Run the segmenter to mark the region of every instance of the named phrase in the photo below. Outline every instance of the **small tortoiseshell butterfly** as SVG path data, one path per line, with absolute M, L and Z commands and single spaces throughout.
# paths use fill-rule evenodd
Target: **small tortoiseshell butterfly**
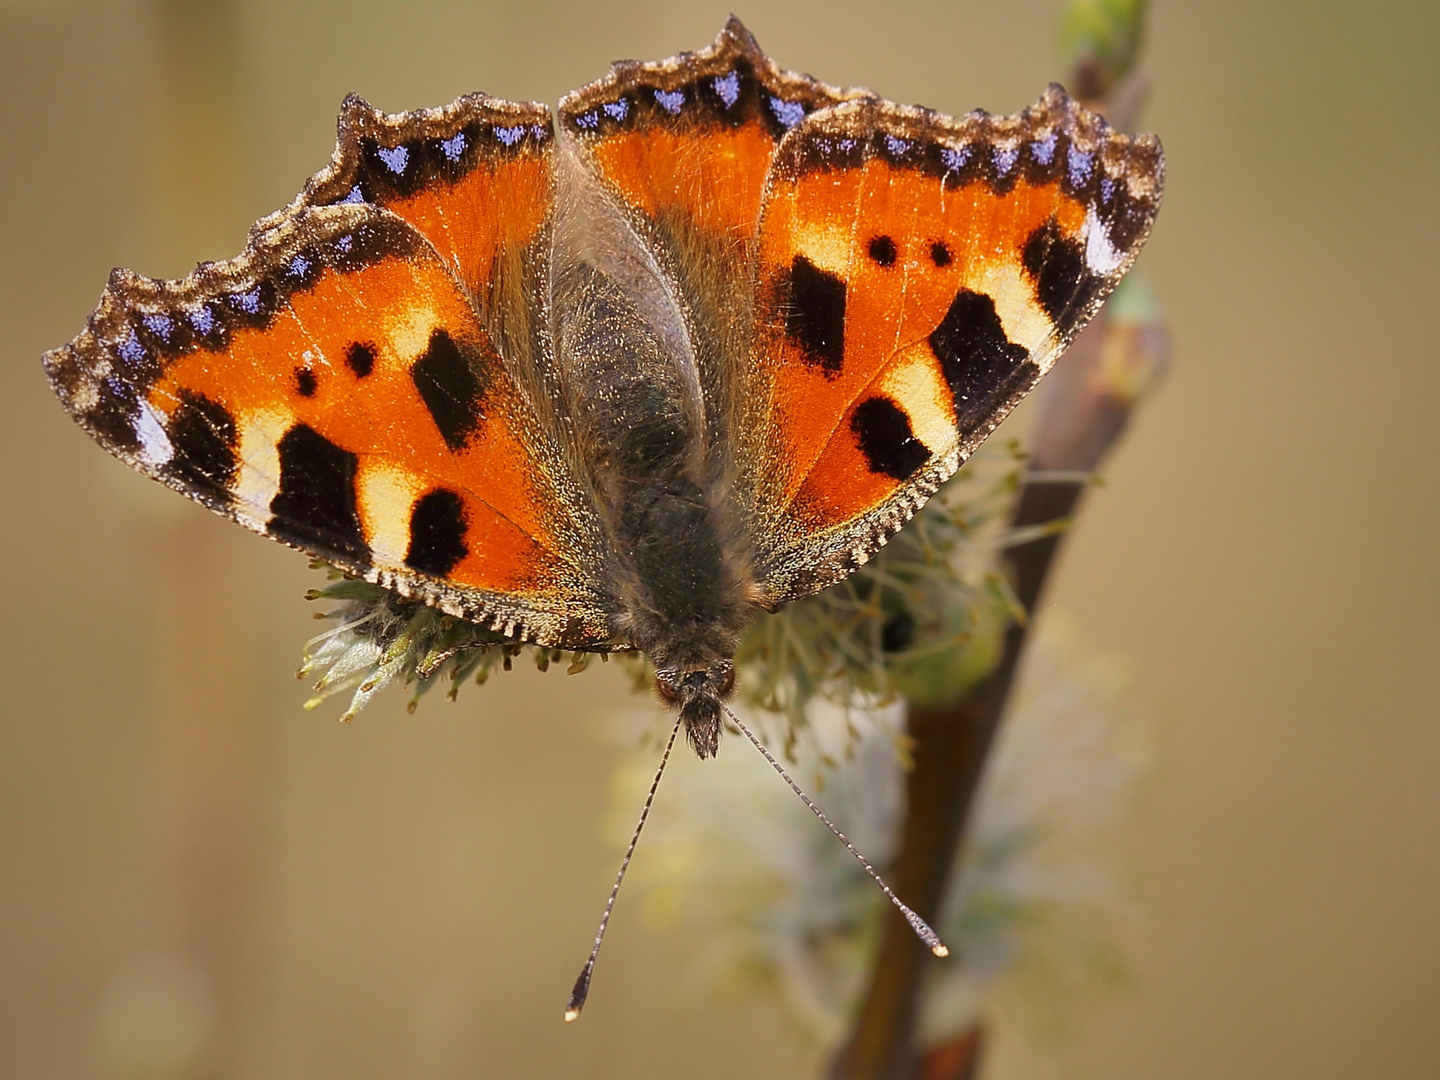
M 546 107 L 468 94 L 445 108 L 386 116 L 353 95 L 344 104 L 335 156 L 290 206 L 256 223 L 241 256 L 166 282 L 116 270 L 84 332 L 44 358 L 51 384 L 79 425 L 119 459 L 234 520 L 397 592 L 519 641 L 580 651 L 641 650 L 655 663 L 657 688 L 702 759 L 716 753 L 739 634 L 757 614 L 833 585 L 869 559 L 957 469 L 1054 363 L 1134 261 L 1159 209 L 1164 163 L 1157 139 L 1115 133 L 1056 86 L 1019 116 L 954 119 L 778 69 L 733 18 L 710 49 L 657 63 L 626 62 L 561 101 L 557 122 Z M 628 854 L 566 1015 L 578 1016 Z M 937 955 L 944 944 L 866 867 Z M 832 830 L 832 826 L 762 745 L 761 752 Z
M 241 256 L 166 282 L 116 269 L 84 332 L 44 358 L 51 384 L 79 425 L 119 459 L 236 521 L 405 595 L 525 642 L 577 650 L 641 649 L 655 664 L 660 696 L 681 710 L 690 743 L 702 757 L 715 753 L 738 635 L 755 615 L 832 585 L 870 558 L 968 457 L 1052 365 L 1133 262 L 1159 209 L 1164 161 L 1156 138 L 1118 134 L 1055 87 L 1019 116 L 951 118 L 778 69 L 733 18 L 711 48 L 658 63 L 629 62 L 549 108 L 468 94 L 445 108 L 385 116 L 354 95 L 344 102 L 335 156 L 290 206 L 257 222 Z
M 1019 116 L 954 119 L 778 69 L 733 18 L 711 48 L 657 63 L 626 62 L 550 109 L 471 94 L 444 108 L 385 116 L 354 95 L 344 102 L 335 156 L 290 206 L 257 222 L 240 257 L 164 282 L 116 269 L 84 332 L 44 358 L 51 384 L 79 425 L 115 456 L 221 514 L 383 586 L 522 642 L 582 651 L 641 650 L 654 662 L 659 695 L 678 710 L 691 746 L 703 758 L 716 753 L 739 634 L 756 615 L 834 584 L 868 560 L 958 468 L 1054 363 L 1134 261 L 1159 209 L 1164 161 L 1156 138 L 1117 134 L 1054 86 Z

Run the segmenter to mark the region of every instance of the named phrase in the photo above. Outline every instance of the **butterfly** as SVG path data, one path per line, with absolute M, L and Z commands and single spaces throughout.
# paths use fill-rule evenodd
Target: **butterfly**
M 52 387 L 77 423 L 115 457 L 223 515 L 372 582 L 517 641 L 577 651 L 640 650 L 654 663 L 657 694 L 677 711 L 689 742 L 701 759 L 717 753 L 725 713 L 760 745 L 728 708 L 739 636 L 758 615 L 837 583 L 872 557 L 946 481 L 1050 368 L 1133 263 L 1159 210 L 1165 162 L 1154 136 L 1122 136 L 1054 86 L 1020 115 L 952 118 L 778 69 L 733 17 L 710 48 L 656 63 L 624 62 L 550 109 L 471 93 L 442 108 L 386 116 L 353 95 L 343 103 L 336 153 L 290 205 L 256 223 L 240 256 L 167 282 L 116 269 L 84 331 L 43 358 Z M 592 951 L 566 1016 L 579 1015 L 596 955 Z M 937 953 L 940 939 L 886 888 L 886 892 Z
M 1121 136 L 1053 85 L 1032 108 L 1006 119 L 977 112 L 959 120 L 778 69 L 733 17 L 710 48 L 657 63 L 624 62 L 550 109 L 470 94 L 442 108 L 386 116 L 353 95 L 343 104 L 336 153 L 289 206 L 257 222 L 241 255 L 165 282 L 117 269 L 83 333 L 44 357 L 51 384 L 76 422 L 116 457 L 221 514 L 383 586 L 519 641 L 583 651 L 639 649 L 654 663 L 659 696 L 680 711 L 691 747 L 703 758 L 716 753 L 738 637 L 755 616 L 836 583 L 869 559 L 933 494 L 1050 368 L 1130 266 L 1150 231 L 1162 195 L 1163 153 L 1154 136 Z

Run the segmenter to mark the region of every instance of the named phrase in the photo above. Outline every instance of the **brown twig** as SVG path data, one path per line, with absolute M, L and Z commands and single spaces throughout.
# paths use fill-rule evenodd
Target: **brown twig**
M 993 739 L 1006 706 L 1030 623 L 1011 622 L 998 664 L 971 696 L 950 708 L 911 708 L 906 719 L 915 764 L 907 779 L 907 811 L 900 847 L 889 874 L 894 887 L 928 922 L 935 920 Z M 850 1041 L 837 1060 L 832 1074 L 837 1078 L 914 1077 L 920 1066 L 913 1038 L 923 969 L 932 961 L 902 918 L 887 918 L 868 993 Z M 1017 598 L 1032 611 L 1062 537 L 1055 535 L 1031 541 L 1009 552 Z M 1040 524 L 1070 515 L 1080 495 L 1080 484 L 1025 485 L 1012 519 L 1017 526 Z

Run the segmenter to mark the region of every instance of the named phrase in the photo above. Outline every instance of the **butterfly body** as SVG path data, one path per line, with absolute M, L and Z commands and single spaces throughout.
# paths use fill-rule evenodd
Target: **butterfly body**
M 656 687 L 666 702 L 683 710 L 688 741 L 703 758 L 716 752 L 720 728 L 717 701 L 733 688 L 732 660 L 740 635 L 755 609 L 743 528 L 730 490 L 716 407 L 704 399 L 692 327 L 675 282 L 606 192 L 600 189 L 573 147 L 561 146 L 559 176 L 570 197 L 557 206 L 553 237 L 551 291 L 553 339 L 582 468 L 603 533 L 614 616 L 612 637 L 645 652 L 660 673 Z
M 835 583 L 871 557 L 978 446 L 1056 359 L 1134 260 L 1158 209 L 1164 162 L 1154 138 L 1117 135 L 1055 88 L 1020 116 L 949 118 L 780 70 L 733 19 L 710 49 L 654 64 L 628 62 L 549 109 L 471 94 L 442 109 L 388 116 L 351 97 L 342 112 L 337 153 L 291 205 L 256 224 L 243 254 L 170 283 L 117 271 L 84 332 L 45 358 L 52 385 L 81 427 L 127 463 L 242 524 L 513 640 L 578 650 L 640 649 L 655 663 L 659 696 L 680 710 L 696 752 L 714 754 L 740 634 L 756 615 Z

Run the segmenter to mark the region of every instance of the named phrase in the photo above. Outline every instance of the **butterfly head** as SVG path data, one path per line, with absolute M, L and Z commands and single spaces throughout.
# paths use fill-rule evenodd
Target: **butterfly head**
M 663 668 L 656 672 L 656 693 L 667 706 L 679 709 L 689 744 L 701 759 L 713 757 L 718 750 L 722 721 L 721 703 L 733 695 L 735 684 L 734 664 L 727 660 L 689 669 Z

